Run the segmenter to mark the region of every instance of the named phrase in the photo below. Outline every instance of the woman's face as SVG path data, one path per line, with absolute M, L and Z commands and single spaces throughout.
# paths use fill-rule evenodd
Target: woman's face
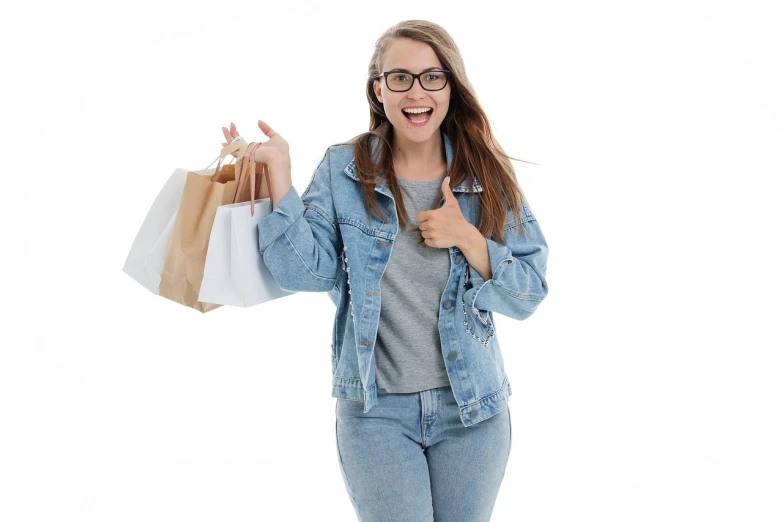
M 387 117 L 394 128 L 396 136 L 415 142 L 425 142 L 437 132 L 448 111 L 451 93 L 450 81 L 443 89 L 436 91 L 424 90 L 418 79 L 414 80 L 412 87 L 407 92 L 397 92 L 389 90 L 384 79 L 374 81 L 375 96 L 382 102 Z M 397 69 L 416 74 L 432 68 L 444 69 L 432 48 L 427 44 L 405 38 L 395 39 L 386 52 L 383 61 L 381 73 Z M 424 107 L 433 109 L 425 124 L 415 124 L 402 110 L 411 107 Z M 422 115 L 409 115 L 416 119 L 420 119 Z M 426 75 L 422 79 L 427 80 Z

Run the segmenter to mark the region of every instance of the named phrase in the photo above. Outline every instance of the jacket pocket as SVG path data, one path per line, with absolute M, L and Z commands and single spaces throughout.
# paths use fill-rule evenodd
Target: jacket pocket
M 485 310 L 476 309 L 472 309 L 474 314 L 478 319 L 481 323 L 483 325 L 487 327 L 494 327 L 493 322 L 489 311 Z
M 477 327 L 483 331 L 489 332 L 494 330 L 494 323 L 492 319 L 491 314 L 489 311 L 477 309 L 472 309 L 468 311 L 468 315 L 472 316 Z
M 465 316 L 468 323 L 466 326 L 466 334 L 470 335 L 471 333 L 479 337 L 483 340 L 494 333 L 494 323 L 489 310 L 484 310 L 472 307 L 469 301 L 464 299 L 463 293 L 463 303 L 466 314 Z M 479 276 L 469 278 L 465 286 L 464 291 L 466 293 L 476 286 L 484 283 L 484 280 Z M 472 266 L 470 271 L 473 271 Z
M 485 283 L 484 279 L 482 278 L 474 268 L 468 265 L 468 269 L 464 275 L 467 279 L 464 289 L 463 298 L 462 296 L 466 311 L 476 317 L 480 321 L 482 325 L 487 326 L 491 323 L 488 310 L 482 310 L 471 306 L 471 302 L 464 297 L 467 292 Z

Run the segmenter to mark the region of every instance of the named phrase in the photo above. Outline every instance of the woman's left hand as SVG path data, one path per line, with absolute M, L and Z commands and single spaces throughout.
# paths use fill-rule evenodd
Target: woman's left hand
M 443 181 L 441 187 L 445 202 L 442 207 L 417 213 L 416 217 L 419 222 L 419 228 L 426 245 L 438 248 L 445 248 L 455 246 L 459 247 L 462 241 L 466 239 L 468 230 L 471 225 L 463 216 L 457 200 L 453 194 L 449 184 L 450 179 L 446 177 Z

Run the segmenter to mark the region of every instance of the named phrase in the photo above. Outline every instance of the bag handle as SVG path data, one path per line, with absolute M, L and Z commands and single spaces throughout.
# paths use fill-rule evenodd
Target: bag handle
M 255 173 L 256 163 L 253 161 L 253 174 L 251 177 L 251 191 L 254 195 L 253 199 L 251 199 L 251 216 L 254 216 L 254 200 L 260 198 L 262 178 L 266 179 L 266 183 L 271 205 L 271 183 L 269 175 L 268 167 L 266 163 L 261 163 L 258 181 L 258 188 L 255 187 Z
M 220 155 L 216 157 L 213 161 L 202 170 L 206 170 L 210 168 L 214 163 L 222 157 L 226 156 L 235 152 L 239 149 L 240 144 L 236 143 L 242 139 L 241 137 L 237 136 L 232 142 L 222 149 Z
M 237 203 L 240 195 L 244 187 L 250 169 L 255 167 L 255 163 L 251 159 L 254 155 L 254 151 L 261 143 L 251 142 L 244 148 L 242 156 L 238 157 L 238 160 L 241 160 L 240 177 L 235 189 L 235 193 L 232 202 Z M 252 192 L 252 188 L 254 188 L 255 183 L 252 183 L 251 192 L 251 203 L 254 195 Z
M 245 148 L 242 165 L 242 173 L 234 195 L 234 203 L 236 203 L 244 187 L 246 178 L 250 177 L 250 191 L 251 197 L 250 201 L 251 215 L 254 215 L 254 200 L 260 196 L 261 178 L 265 177 L 268 190 L 271 198 L 271 185 L 267 165 L 261 162 L 261 168 L 259 174 L 258 187 L 256 187 L 256 172 L 255 151 L 264 143 L 252 142 Z
M 214 174 L 211 174 L 210 181 L 214 182 L 216 177 L 220 172 L 221 168 L 221 164 L 224 158 L 238 151 L 244 154 L 243 147 L 246 147 L 247 145 L 243 138 L 239 136 L 237 136 L 227 145 L 222 149 L 220 155 L 207 166 L 205 170 L 209 168 L 217 159 L 218 161 Z M 234 179 L 238 179 L 238 170 L 239 164 L 235 162 L 235 174 Z M 237 161 L 243 156 L 239 153 L 237 157 Z

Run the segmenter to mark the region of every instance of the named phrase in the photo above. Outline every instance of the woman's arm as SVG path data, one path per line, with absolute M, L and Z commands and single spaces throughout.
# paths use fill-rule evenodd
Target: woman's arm
M 329 291 L 334 287 L 340 267 L 340 257 L 341 241 L 331 192 L 330 149 L 328 149 L 301 197 L 290 182 L 272 186 L 273 211 L 258 222 L 259 248 L 267 267 L 281 288 L 288 291 L 307 291 L 314 292 Z M 289 190 L 282 191 L 287 186 Z

